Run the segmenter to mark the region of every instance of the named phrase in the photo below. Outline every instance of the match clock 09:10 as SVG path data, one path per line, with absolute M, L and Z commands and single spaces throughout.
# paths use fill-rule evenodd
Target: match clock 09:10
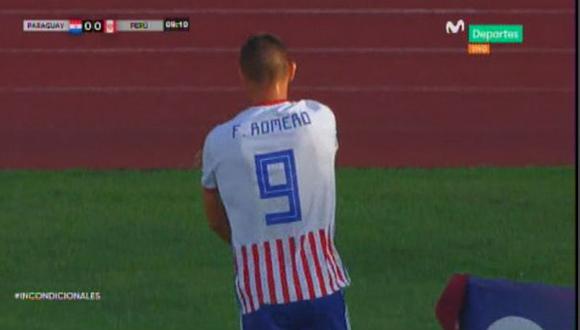
M 189 19 L 190 18 L 166 18 L 164 21 L 164 31 L 172 32 L 174 31 L 181 32 L 185 32 L 189 31 L 190 24 Z

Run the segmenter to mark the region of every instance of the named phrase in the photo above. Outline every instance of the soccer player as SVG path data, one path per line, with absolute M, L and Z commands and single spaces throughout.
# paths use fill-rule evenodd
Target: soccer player
M 241 49 L 239 60 L 241 79 L 253 105 L 244 110 L 232 119 L 214 128 L 205 139 L 202 160 L 202 181 L 205 211 L 211 228 L 224 240 L 231 244 L 235 263 L 235 288 L 242 315 L 242 328 L 246 330 L 274 329 L 319 330 L 349 329 L 349 324 L 342 289 L 349 285 L 349 278 L 333 242 L 335 223 L 335 156 L 338 146 L 335 118 L 332 111 L 325 105 L 312 100 L 289 101 L 287 97 L 289 84 L 296 74 L 296 63 L 290 60 L 286 47 L 277 37 L 269 34 L 250 36 Z

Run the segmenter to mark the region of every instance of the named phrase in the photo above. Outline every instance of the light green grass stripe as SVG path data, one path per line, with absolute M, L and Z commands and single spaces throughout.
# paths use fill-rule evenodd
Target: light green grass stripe
M 60 172 L 0 171 L 0 329 L 238 329 L 238 313 L 232 287 L 231 257 L 228 248 L 210 233 L 201 214 L 198 171 L 126 171 L 94 172 L 77 170 Z M 338 177 L 337 243 L 354 283 L 346 293 L 354 329 L 438 329 L 433 314 L 433 306 L 448 276 L 455 272 L 468 272 L 482 276 L 570 285 L 574 284 L 574 170 L 570 168 L 479 168 L 475 169 L 339 169 Z M 16 291 L 101 291 L 103 298 L 100 302 L 28 302 L 12 299 Z

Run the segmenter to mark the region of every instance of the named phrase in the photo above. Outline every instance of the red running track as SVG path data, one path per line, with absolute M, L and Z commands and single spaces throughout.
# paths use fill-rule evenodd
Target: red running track
M 237 48 L 248 34 L 261 30 L 277 33 L 287 41 L 300 68 L 292 94 L 296 98 L 316 98 L 330 105 L 337 115 L 341 139 L 340 166 L 411 167 L 565 165 L 574 163 L 574 10 L 572 1 L 511 0 L 487 5 L 474 1 L 437 1 L 434 8 L 424 8 L 424 1 L 389 2 L 300 0 L 285 3 L 262 0 L 240 3 L 232 0 L 216 2 L 175 0 L 159 3 L 152 1 L 124 1 L 123 7 L 113 0 L 84 2 L 83 7 L 64 6 L 61 1 L 44 1 L 41 7 L 33 0 L 5 0 L 0 11 L 0 168 L 191 168 L 194 154 L 203 142 L 204 134 L 214 125 L 245 107 L 244 95 L 237 85 L 236 66 Z M 190 16 L 192 23 L 191 33 L 88 35 L 76 38 L 65 34 L 22 34 L 20 21 L 27 18 L 162 18 L 166 16 Z M 445 21 L 461 19 L 472 24 L 524 24 L 525 40 L 524 45 L 492 45 L 491 57 L 472 57 L 465 55 L 466 33 L 451 37 L 444 32 Z

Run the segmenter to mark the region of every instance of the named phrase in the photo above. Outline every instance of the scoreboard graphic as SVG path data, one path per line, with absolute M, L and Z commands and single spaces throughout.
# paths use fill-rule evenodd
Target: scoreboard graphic
M 29 19 L 23 20 L 23 32 L 67 32 L 73 35 L 80 35 L 88 33 L 104 33 L 111 34 L 121 32 L 189 32 L 190 24 L 189 18 L 185 17 L 180 18 L 166 18 L 161 20 L 141 19 L 123 19 L 119 20 L 107 19 L 69 19 L 65 20 L 59 19 Z

